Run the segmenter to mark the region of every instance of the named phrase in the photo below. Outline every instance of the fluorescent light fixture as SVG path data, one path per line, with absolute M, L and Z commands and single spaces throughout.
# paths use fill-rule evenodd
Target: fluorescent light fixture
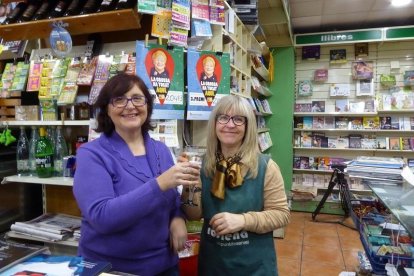
M 396 7 L 399 7 L 407 5 L 411 3 L 413 1 L 411 0 L 391 0 L 391 4 Z

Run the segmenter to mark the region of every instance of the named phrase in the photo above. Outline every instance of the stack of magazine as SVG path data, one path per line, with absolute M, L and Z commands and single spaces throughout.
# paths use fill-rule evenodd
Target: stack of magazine
M 80 228 L 81 223 L 81 219 L 78 217 L 61 214 L 54 214 L 46 213 L 32 220 L 23 222 L 16 222 L 11 225 L 11 234 L 15 233 L 21 235 L 49 241 L 60 241 L 65 240 L 73 236 L 74 231 Z
M 395 185 L 402 184 L 403 180 L 401 173 L 402 173 L 404 162 L 402 158 L 369 157 L 365 156 L 360 156 L 355 159 L 348 164 L 347 168 L 347 172 L 350 177 L 362 178 L 363 184 L 372 184 Z

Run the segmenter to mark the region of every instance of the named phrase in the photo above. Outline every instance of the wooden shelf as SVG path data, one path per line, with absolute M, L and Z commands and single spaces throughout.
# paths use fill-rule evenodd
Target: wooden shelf
M 4 121 L 0 122 L 0 125 L 5 126 L 89 126 L 89 120 L 67 120 L 65 121 Z
M 296 150 L 315 151 L 330 151 L 334 152 L 338 151 L 359 152 L 369 152 L 373 153 L 377 152 L 382 153 L 390 153 L 394 154 L 399 153 L 410 154 L 414 154 L 414 150 L 400 150 L 380 149 L 373 149 L 353 148 L 331 148 L 311 147 L 295 147 L 292 149 Z
M 351 117 L 370 116 L 378 116 L 378 113 L 374 112 L 355 113 L 347 112 L 294 112 L 294 116 L 299 116 L 297 117 L 306 116 L 336 116 Z
M 332 174 L 333 171 L 331 170 L 326 170 L 320 169 L 322 170 L 306 169 L 301 169 L 293 168 L 293 171 L 297 173 L 308 173 L 325 174 Z
M 14 175 L 12 176 L 8 176 L 3 178 L 1 184 L 16 183 L 23 183 L 42 184 L 49 185 L 68 186 L 73 186 L 73 178 L 67 177 L 57 177 L 43 178 L 28 176 L 20 176 Z
M 253 64 L 252 67 L 256 73 L 262 77 L 265 81 L 269 81 L 269 71 L 263 66 L 265 65 L 263 65 L 259 67 L 255 67 Z
M 273 113 L 265 112 L 260 112 L 256 110 L 254 110 L 256 116 L 262 116 L 264 117 L 273 115 Z
M 140 16 L 135 9 L 125 9 L 123 10 L 111 11 L 91 14 L 51 19 L 35 21 L 6 25 L 0 25 L 0 37 L 7 41 L 20 40 L 30 40 L 42 38 L 48 38 L 52 29 L 52 23 L 54 22 L 61 21 L 68 24 L 67 30 L 72 35 L 88 34 L 93 33 L 117 31 L 123 30 L 138 29 L 141 27 L 140 22 Z
M 414 110 L 412 109 L 402 109 L 400 110 L 377 110 L 377 113 L 382 115 L 385 114 L 413 114 L 414 112 Z
M 387 134 L 393 133 L 397 134 L 401 133 L 408 134 L 414 134 L 414 130 L 406 130 L 378 129 L 327 129 L 313 128 L 309 129 L 297 128 L 292 129 L 296 132 L 306 131 L 313 132 L 342 132 L 347 133 L 351 132 L 362 133 L 389 133 Z
M 268 128 L 260 128 L 256 131 L 259 133 L 267 132 L 271 130 Z

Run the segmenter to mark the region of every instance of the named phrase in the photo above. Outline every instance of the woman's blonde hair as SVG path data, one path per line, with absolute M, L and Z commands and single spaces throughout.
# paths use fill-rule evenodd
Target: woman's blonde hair
M 161 50 L 156 50 L 152 55 L 152 60 L 154 60 L 160 56 L 164 58 L 164 60 L 167 60 L 167 57 L 165 53 Z
M 208 62 L 212 62 L 215 67 L 215 63 L 216 63 L 214 59 L 215 58 L 213 58 L 209 56 L 208 56 L 204 58 L 202 64 L 203 62 L 203 66 Z
M 248 168 L 249 172 L 248 177 L 254 178 L 257 176 L 258 168 L 258 153 L 260 152 L 258 147 L 256 119 L 252 107 L 247 100 L 241 97 L 233 95 L 228 95 L 220 99 L 211 113 L 209 119 L 207 128 L 208 132 L 207 137 L 207 148 L 205 156 L 205 161 L 204 172 L 209 177 L 213 177 L 216 169 L 216 152 L 220 150 L 220 142 L 217 137 L 216 130 L 216 119 L 218 115 L 230 112 L 234 115 L 246 116 L 247 120 L 245 124 L 245 134 L 238 152 L 242 158 L 241 162 Z

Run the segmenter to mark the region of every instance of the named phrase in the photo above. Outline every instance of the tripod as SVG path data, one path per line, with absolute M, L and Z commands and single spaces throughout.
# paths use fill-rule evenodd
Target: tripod
M 344 164 L 337 164 L 331 166 L 333 172 L 330 179 L 328 188 L 324 194 L 322 199 L 315 210 L 312 214 L 312 220 L 316 222 L 316 217 L 320 212 L 323 207 L 328 197 L 332 192 L 334 187 L 337 185 L 339 189 L 339 192 L 341 200 L 341 206 L 344 211 L 345 215 L 344 216 L 344 221 L 350 214 L 350 205 L 351 200 L 350 197 L 350 193 L 347 181 L 345 178 L 344 170 L 347 166 Z M 338 223 L 342 224 L 343 220 Z M 350 226 L 344 225 L 348 227 Z

